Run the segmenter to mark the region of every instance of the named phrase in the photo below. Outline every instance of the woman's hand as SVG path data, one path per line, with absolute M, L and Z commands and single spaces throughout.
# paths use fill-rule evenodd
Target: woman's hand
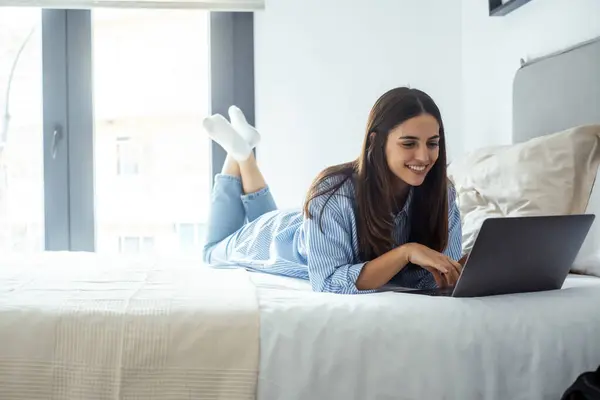
M 438 287 L 452 286 L 455 285 L 460 275 L 462 268 L 461 264 L 455 261 L 443 254 L 418 243 L 409 243 L 402 246 L 406 252 L 407 261 L 420 266 L 430 272 L 433 276 Z

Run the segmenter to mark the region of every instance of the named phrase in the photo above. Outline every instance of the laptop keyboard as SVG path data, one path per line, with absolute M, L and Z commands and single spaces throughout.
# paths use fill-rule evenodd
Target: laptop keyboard
M 453 292 L 454 288 L 452 287 L 442 288 L 420 289 L 414 289 L 399 287 L 390 285 L 386 285 L 381 288 L 377 291 L 384 292 L 391 291 L 395 292 L 406 293 L 411 293 L 424 295 L 435 296 L 451 296 Z
M 414 293 L 432 296 L 451 296 L 453 292 L 454 287 L 449 287 L 445 288 L 441 288 L 425 289 L 413 291 L 412 293 Z

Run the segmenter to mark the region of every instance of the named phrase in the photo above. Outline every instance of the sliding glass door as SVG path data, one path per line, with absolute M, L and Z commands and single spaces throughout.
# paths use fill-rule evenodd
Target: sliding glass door
M 0 251 L 70 250 L 121 253 L 200 253 L 209 209 L 212 178 L 220 168 L 224 155 L 202 130 L 201 119 L 213 112 L 224 112 L 230 104 L 239 104 L 253 121 L 254 109 L 252 14 L 181 10 L 49 10 L 0 8 L 0 111 L 4 121 L 0 138 Z

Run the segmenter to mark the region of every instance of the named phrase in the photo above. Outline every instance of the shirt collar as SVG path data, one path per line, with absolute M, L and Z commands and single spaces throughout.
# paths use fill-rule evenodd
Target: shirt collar
M 400 211 L 393 216 L 397 218 L 403 215 L 401 214 L 409 215 L 410 209 L 411 204 L 413 196 L 413 187 L 411 186 L 408 193 L 405 203 L 401 211 Z

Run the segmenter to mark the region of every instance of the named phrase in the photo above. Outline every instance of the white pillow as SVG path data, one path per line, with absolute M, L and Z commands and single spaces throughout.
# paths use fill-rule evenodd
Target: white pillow
M 586 211 L 600 161 L 600 125 L 589 125 L 570 129 L 517 144 L 483 148 L 469 154 L 448 166 L 448 176 L 455 185 L 463 226 L 463 250 L 465 254 L 470 252 L 476 236 L 484 220 L 491 217 L 580 214 Z
M 586 211 L 586 213 L 593 214 L 597 216 L 593 223 L 589 233 L 585 240 L 572 268 L 572 271 L 582 274 L 600 276 L 600 182 L 597 181 L 592 190 Z

